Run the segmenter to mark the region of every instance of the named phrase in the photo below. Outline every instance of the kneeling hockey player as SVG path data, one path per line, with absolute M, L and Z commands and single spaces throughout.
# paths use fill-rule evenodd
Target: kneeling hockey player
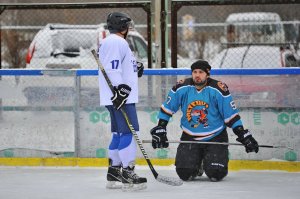
M 180 82 L 171 89 L 166 100 L 162 105 L 158 116 L 159 120 L 158 125 L 151 130 L 153 148 L 167 148 L 169 144 L 168 142 L 166 127 L 169 120 L 180 108 L 182 112 L 181 123 L 180 125 L 183 131 L 181 137 L 181 141 L 196 141 L 219 142 L 228 142 L 228 135 L 225 127 L 230 127 L 237 136 L 237 140 L 245 146 L 246 152 L 258 152 L 259 148 L 258 144 L 249 131 L 244 128 L 236 106 L 226 84 L 211 78 L 210 73 L 211 67 L 207 61 L 199 60 L 191 64 L 192 77 Z M 203 170 L 211 181 L 220 181 L 228 174 L 228 145 L 206 144 L 194 144 L 180 143 L 177 149 L 175 164 L 177 173 L 180 178 L 185 181 L 194 179 L 198 175 L 202 176 Z

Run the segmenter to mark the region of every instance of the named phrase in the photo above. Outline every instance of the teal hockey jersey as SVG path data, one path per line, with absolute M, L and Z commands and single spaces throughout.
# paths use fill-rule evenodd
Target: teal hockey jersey
M 235 104 L 226 84 L 211 78 L 208 78 L 206 86 L 199 91 L 196 88 L 191 77 L 174 86 L 169 92 L 167 98 L 161 106 L 158 118 L 168 121 L 180 108 L 182 112 L 181 122 L 180 126 L 184 133 L 191 136 L 194 140 L 199 140 L 204 141 L 209 140 L 221 133 L 227 126 L 231 128 L 238 126 L 242 126 L 242 122 L 239 115 L 238 110 Z

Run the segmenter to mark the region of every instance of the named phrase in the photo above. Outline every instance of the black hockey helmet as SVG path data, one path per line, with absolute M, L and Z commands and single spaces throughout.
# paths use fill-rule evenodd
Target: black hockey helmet
M 112 12 L 114 13 L 110 13 L 107 18 L 107 27 L 110 33 L 117 33 L 125 30 L 132 27 L 133 25 L 131 18 L 126 14 L 124 13 L 116 12 Z

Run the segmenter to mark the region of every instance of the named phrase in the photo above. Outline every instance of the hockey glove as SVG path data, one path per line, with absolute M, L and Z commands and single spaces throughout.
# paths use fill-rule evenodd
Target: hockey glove
M 138 75 L 139 78 L 142 77 L 144 70 L 144 68 L 143 63 L 137 61 L 137 65 Z
M 158 126 L 152 128 L 150 132 L 152 136 L 152 146 L 154 149 L 159 148 L 167 148 L 169 145 L 167 136 L 166 125 L 167 122 L 163 120 L 160 120 Z M 163 123 L 165 124 L 162 124 Z
M 233 130 L 236 135 L 238 135 L 238 138 L 236 140 L 244 145 L 247 153 L 252 152 L 256 152 L 256 154 L 259 150 L 259 146 L 257 142 L 252 136 L 250 131 L 247 130 L 249 129 L 244 130 L 243 127 L 239 126 L 233 129 Z
M 131 89 L 128 85 L 124 84 L 121 84 L 117 86 L 119 87 L 114 86 L 114 90 L 113 97 L 112 96 L 111 100 L 115 108 L 118 110 L 125 104 L 129 95 L 131 91 Z

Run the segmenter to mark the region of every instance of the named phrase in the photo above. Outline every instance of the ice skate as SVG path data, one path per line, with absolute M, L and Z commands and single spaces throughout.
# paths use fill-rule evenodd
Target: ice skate
M 142 177 L 139 177 L 134 171 L 134 167 L 126 167 L 128 168 L 123 168 L 122 173 L 122 181 L 123 185 L 122 190 L 125 191 L 134 191 L 146 189 L 147 187 L 146 182 L 147 184 L 147 179 Z
M 107 181 L 106 188 L 109 189 L 121 189 L 122 187 L 122 180 L 121 167 L 119 166 L 111 166 L 108 168 L 107 177 Z

